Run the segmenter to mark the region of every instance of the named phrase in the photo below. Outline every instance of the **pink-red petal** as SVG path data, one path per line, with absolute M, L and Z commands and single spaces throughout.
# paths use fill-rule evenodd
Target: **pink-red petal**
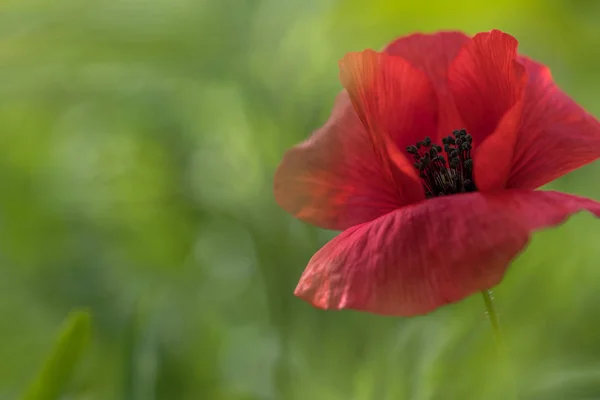
M 406 151 L 406 147 L 420 141 L 426 136 L 434 136 L 437 126 L 437 104 L 433 87 L 425 73 L 415 68 L 402 58 L 369 50 L 357 53 L 349 53 L 340 62 L 340 80 L 348 92 L 358 115 L 370 136 L 381 166 L 398 183 L 398 187 L 407 191 L 423 191 L 409 181 L 403 181 L 404 177 L 411 177 L 420 185 L 417 172 L 414 168 L 412 158 Z M 413 194 L 400 191 L 400 197 L 409 196 L 413 199 Z M 402 172 L 397 178 L 395 175 L 395 168 Z
M 357 224 L 370 221 L 403 205 L 397 195 L 393 181 L 382 172 L 368 134 L 356 114 L 345 91 L 337 97 L 331 116 L 325 125 L 314 133 L 307 141 L 290 149 L 285 155 L 275 175 L 274 184 L 275 199 L 282 208 L 303 221 L 327 229 L 343 230 Z
M 443 305 L 458 301 L 473 293 L 493 287 L 500 282 L 510 261 L 525 247 L 533 231 L 562 223 L 568 216 L 581 210 L 587 210 L 600 217 L 600 202 L 557 192 L 509 190 L 494 194 L 478 192 L 432 199 L 397 210 L 374 221 L 351 228 L 339 235 L 317 252 L 310 261 L 295 291 L 296 295 L 323 309 L 340 309 L 347 308 L 388 315 L 409 316 L 428 313 Z
M 512 188 L 533 189 L 539 187 L 600 157 L 600 122 L 578 105 L 555 84 L 548 67 L 522 56 L 519 61 L 525 66 L 528 76 L 526 87 L 523 115 L 509 179 L 506 186 Z

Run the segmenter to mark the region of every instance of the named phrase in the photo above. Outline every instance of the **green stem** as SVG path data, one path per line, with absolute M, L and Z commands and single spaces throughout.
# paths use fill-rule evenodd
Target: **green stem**
M 498 361 L 503 365 L 503 369 L 506 371 L 508 379 L 513 383 L 506 388 L 509 392 L 506 397 L 517 400 L 519 396 L 517 384 L 515 377 L 512 372 L 505 345 L 498 321 L 498 316 L 494 307 L 493 303 L 491 290 L 486 290 L 481 292 L 483 297 L 489 319 L 491 324 L 499 355 Z
M 500 353 L 504 353 L 505 349 L 505 345 L 498 321 L 498 317 L 493 304 L 492 298 L 492 294 L 491 290 L 485 290 L 481 292 L 483 297 L 487 312 L 492 328 L 497 345 Z

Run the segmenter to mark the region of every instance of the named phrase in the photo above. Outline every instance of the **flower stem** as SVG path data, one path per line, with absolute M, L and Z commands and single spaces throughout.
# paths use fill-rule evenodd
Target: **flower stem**
M 486 308 L 487 312 L 492 328 L 499 353 L 505 353 L 505 346 L 502 334 L 500 328 L 497 314 L 494 307 L 492 298 L 492 294 L 491 290 L 485 290 L 481 292 Z
M 515 377 L 512 372 L 505 345 L 498 321 L 498 316 L 494 308 L 492 294 L 491 290 L 486 290 L 481 292 L 486 308 L 488 317 L 492 328 L 497 347 L 499 357 L 498 360 L 503 366 L 499 369 L 505 371 L 507 377 L 511 383 L 506 389 L 508 392 L 505 397 L 516 400 L 519 398 L 517 384 Z

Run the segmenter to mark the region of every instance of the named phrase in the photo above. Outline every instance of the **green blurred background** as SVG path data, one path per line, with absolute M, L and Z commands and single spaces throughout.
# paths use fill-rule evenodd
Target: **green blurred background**
M 517 36 L 521 51 L 549 65 L 560 85 L 593 114 L 600 115 L 600 2 L 578 0 L 449 1 L 217 0 L 53 0 L 4 0 L 0 2 L 0 332 L 0 399 L 15 399 L 24 392 L 52 348 L 58 327 L 71 309 L 86 306 L 94 315 L 93 339 L 62 399 L 346 400 L 510 399 L 502 390 L 508 386 L 479 295 L 424 317 L 406 319 L 317 310 L 293 296 L 293 289 L 310 256 L 334 234 L 302 224 L 280 210 L 272 198 L 272 175 L 284 151 L 325 121 L 339 87 L 337 61 L 348 51 L 382 47 L 396 36 L 419 30 L 460 29 L 470 33 L 498 28 Z M 536 234 L 528 250 L 515 262 L 495 295 L 521 399 L 600 399 L 600 232 L 598 222 L 583 213 L 557 229 Z M 600 164 L 593 164 L 559 180 L 551 188 L 600 199 Z

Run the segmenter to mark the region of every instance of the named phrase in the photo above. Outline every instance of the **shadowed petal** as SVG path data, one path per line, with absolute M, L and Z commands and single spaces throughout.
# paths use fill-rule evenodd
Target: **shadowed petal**
M 397 210 L 368 223 L 353 227 L 342 233 L 327 244 L 312 257 L 294 293 L 319 308 L 330 309 L 347 308 L 389 315 L 409 316 L 428 313 L 443 305 L 458 301 L 473 293 L 493 287 L 500 282 L 510 261 L 525 247 L 533 231 L 562 223 L 568 216 L 581 210 L 587 210 L 600 217 L 600 202 L 557 192 L 510 190 L 495 194 L 475 193 L 435 198 Z
M 425 73 L 418 70 L 401 58 L 369 50 L 357 53 L 349 53 L 340 62 L 340 79 L 349 94 L 356 112 L 368 132 L 383 169 L 398 182 L 398 188 L 408 188 L 411 184 L 413 190 L 419 190 L 414 183 L 406 181 L 405 177 L 411 177 L 420 184 L 417 172 L 414 168 L 412 158 L 406 151 L 406 147 L 414 144 L 427 136 L 434 136 L 437 125 L 437 104 L 433 88 Z M 393 165 L 403 173 L 395 177 Z M 405 197 L 408 192 L 400 194 Z
M 275 199 L 281 207 L 301 220 L 328 229 L 342 230 L 357 224 L 372 220 L 403 205 L 402 201 L 397 195 L 394 183 L 380 168 L 369 137 L 356 114 L 345 90 L 338 95 L 331 116 L 325 125 L 314 133 L 310 139 L 288 151 L 285 155 L 275 175 L 274 184 Z
M 507 185 L 510 188 L 534 189 L 599 158 L 600 154 L 600 122 L 580 107 L 555 84 L 548 68 L 541 64 L 521 56 L 520 61 L 526 68 L 528 75 L 525 96 L 523 116 L 512 165 L 512 170 Z

